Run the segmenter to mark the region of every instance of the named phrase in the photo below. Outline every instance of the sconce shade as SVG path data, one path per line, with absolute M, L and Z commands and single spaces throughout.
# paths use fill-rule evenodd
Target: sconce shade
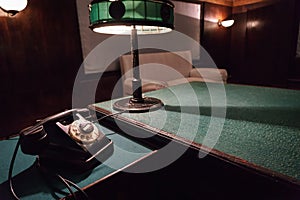
M 230 20 L 222 20 L 224 21 L 219 20 L 218 23 L 219 26 L 228 27 L 232 26 L 234 24 L 234 20 L 232 19 L 228 19 Z
M 27 0 L 0 0 L 0 6 L 5 12 L 12 13 L 16 13 L 21 11 L 25 9 L 27 5 Z
M 131 26 L 135 25 L 138 34 L 152 34 L 165 33 L 171 31 L 174 27 L 174 5 L 170 1 L 164 0 L 119 0 L 115 1 L 105 0 L 94 0 L 89 4 L 90 14 L 90 28 L 95 32 L 109 34 L 126 34 L 126 35 L 131 33 Z

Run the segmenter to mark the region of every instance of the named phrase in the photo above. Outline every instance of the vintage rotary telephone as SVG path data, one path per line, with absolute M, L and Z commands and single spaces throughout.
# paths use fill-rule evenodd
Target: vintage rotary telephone
M 93 122 L 86 119 L 91 117 L 88 109 L 72 109 L 54 115 L 41 120 L 36 124 L 21 131 L 20 138 L 20 146 L 23 153 L 33 155 L 38 155 L 38 162 L 41 167 L 57 171 L 67 170 L 69 172 L 83 172 L 91 169 L 98 165 L 112 154 L 113 150 L 113 145 L 111 140 L 105 136 Z
M 92 120 L 87 120 L 92 118 L 88 109 L 83 109 L 72 109 L 47 117 L 44 119 L 39 121 L 34 125 L 20 131 L 20 136 L 12 157 L 9 169 L 8 178 L 10 191 L 16 200 L 20 199 L 14 191 L 12 179 L 13 167 L 19 146 L 20 146 L 23 153 L 37 156 L 37 160 L 35 163 L 44 174 L 50 175 L 54 175 L 64 183 L 74 198 L 76 197 L 70 186 L 74 187 L 88 198 L 87 194 L 73 182 L 61 176 L 60 173 L 73 173 L 80 174 L 94 168 L 113 154 L 113 142 L 102 133 Z

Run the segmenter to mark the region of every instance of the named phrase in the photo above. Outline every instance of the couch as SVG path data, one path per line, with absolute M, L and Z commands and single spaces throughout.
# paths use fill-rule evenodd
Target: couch
M 146 92 L 188 82 L 196 81 L 205 82 L 226 83 L 228 75 L 226 69 L 222 69 L 214 68 L 210 66 L 203 68 L 197 68 L 193 67 L 192 62 L 192 58 L 191 51 L 179 51 L 175 52 L 167 52 L 147 53 L 139 54 L 139 61 L 140 75 L 142 82 L 142 93 Z M 132 82 L 133 78 L 132 67 L 132 55 L 123 55 L 119 57 L 122 77 L 123 87 L 123 92 L 124 96 L 132 95 Z

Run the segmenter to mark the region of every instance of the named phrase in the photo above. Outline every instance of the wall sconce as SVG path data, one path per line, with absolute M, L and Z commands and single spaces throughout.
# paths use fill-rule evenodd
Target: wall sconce
M 0 0 L 0 7 L 3 11 L 7 12 L 10 16 L 12 16 L 25 9 L 27 5 L 27 0 Z
M 234 20 L 233 19 L 229 19 L 227 20 L 219 20 L 218 23 L 219 26 L 222 26 L 228 28 L 226 27 L 230 27 L 234 24 Z

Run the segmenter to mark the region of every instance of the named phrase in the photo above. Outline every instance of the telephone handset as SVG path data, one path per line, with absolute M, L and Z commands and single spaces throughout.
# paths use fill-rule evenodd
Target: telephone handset
M 38 155 L 38 162 L 40 166 L 57 171 L 65 170 L 73 172 L 83 172 L 91 169 L 97 166 L 111 155 L 113 151 L 113 144 L 111 140 L 105 136 L 93 122 L 87 119 L 90 118 L 88 109 L 71 109 L 46 118 L 40 121 L 36 124 L 21 131 L 20 138 L 20 146 L 23 153 L 33 155 Z

